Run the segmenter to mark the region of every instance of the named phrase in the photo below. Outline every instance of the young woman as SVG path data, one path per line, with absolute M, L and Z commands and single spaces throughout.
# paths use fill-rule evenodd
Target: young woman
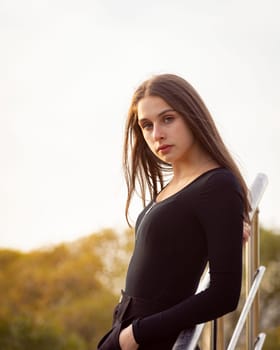
M 168 74 L 153 77 L 145 82 L 135 91 L 129 111 L 126 128 L 124 148 L 124 167 L 128 190 L 126 213 L 127 218 L 132 195 L 139 188 L 145 204 L 146 194 L 150 195 L 149 203 L 139 215 L 135 227 L 136 235 L 135 248 L 128 268 L 125 290 L 122 294 L 122 299 L 115 309 L 113 328 L 100 341 L 98 349 L 107 350 L 158 350 L 171 350 L 180 331 L 221 316 L 237 308 L 241 287 L 243 222 L 248 221 L 249 204 L 247 197 L 247 188 L 238 168 L 225 146 L 205 105 L 198 94 L 190 84 L 179 76 Z M 210 286 L 203 292 L 195 294 L 201 276 L 208 262 L 210 270 Z

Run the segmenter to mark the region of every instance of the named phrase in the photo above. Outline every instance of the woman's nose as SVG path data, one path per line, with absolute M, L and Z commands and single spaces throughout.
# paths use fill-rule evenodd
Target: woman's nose
M 153 132 L 153 137 L 155 141 L 156 141 L 163 138 L 163 131 L 161 127 L 157 125 L 154 125 Z

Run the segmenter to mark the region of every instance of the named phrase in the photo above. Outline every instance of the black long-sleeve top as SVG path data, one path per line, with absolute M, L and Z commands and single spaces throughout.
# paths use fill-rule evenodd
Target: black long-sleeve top
M 134 336 L 138 344 L 142 345 L 154 343 L 177 335 L 183 329 L 214 319 L 234 310 L 237 306 L 241 290 L 242 262 L 243 202 L 241 194 L 241 189 L 236 179 L 230 171 L 224 168 L 217 168 L 206 172 L 175 194 L 157 203 L 153 201 L 147 206 L 139 216 L 136 223 L 136 237 L 135 248 L 129 265 L 126 282 L 126 294 L 146 299 L 164 302 L 167 306 L 161 312 L 142 318 L 135 319 L 132 324 Z M 207 262 L 209 262 L 210 276 L 210 287 L 198 294 L 195 294 L 196 289 Z

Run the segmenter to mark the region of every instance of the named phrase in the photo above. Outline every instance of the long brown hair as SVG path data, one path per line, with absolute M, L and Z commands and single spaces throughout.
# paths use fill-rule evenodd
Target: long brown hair
M 244 217 L 247 222 L 250 208 L 248 196 L 248 189 L 238 167 L 226 147 L 207 108 L 199 95 L 193 87 L 184 79 L 176 75 L 170 74 L 160 74 L 153 77 L 143 82 L 136 90 L 133 96 L 129 110 L 125 130 L 123 161 L 124 173 L 128 191 L 125 212 L 126 218 L 129 224 L 128 216 L 129 208 L 133 194 L 139 184 L 140 195 L 145 206 L 146 202 L 147 189 L 151 198 L 155 198 L 158 193 L 162 188 L 164 184 L 165 175 L 172 173 L 172 167 L 158 158 L 152 153 L 144 139 L 142 132 L 138 124 L 138 114 L 137 109 L 139 101 L 146 96 L 157 96 L 161 98 L 183 117 L 196 139 L 210 156 L 221 166 L 230 170 L 238 180 L 242 190 L 244 206 Z

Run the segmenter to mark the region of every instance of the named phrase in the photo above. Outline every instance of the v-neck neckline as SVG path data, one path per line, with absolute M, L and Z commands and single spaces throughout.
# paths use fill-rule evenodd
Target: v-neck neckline
M 162 203 L 174 197 L 186 189 L 192 186 L 198 180 L 211 172 L 223 169 L 225 169 L 225 168 L 220 166 L 208 170 L 202 173 L 188 183 L 184 186 L 182 188 L 159 201 L 157 199 L 158 195 L 162 192 L 159 192 L 155 199 L 153 200 L 153 204 L 152 206 Z

